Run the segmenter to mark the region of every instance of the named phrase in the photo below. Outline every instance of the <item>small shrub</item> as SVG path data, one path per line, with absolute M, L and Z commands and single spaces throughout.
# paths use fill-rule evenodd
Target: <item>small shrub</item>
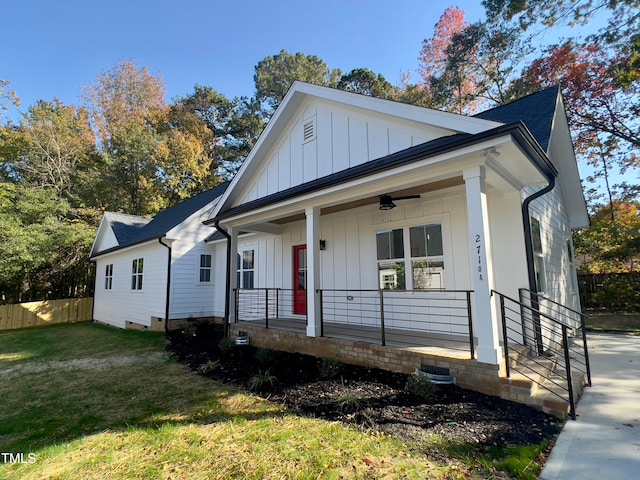
M 197 372 L 201 374 L 205 374 L 215 370 L 220 367 L 220 363 L 218 360 L 212 361 L 214 360 L 208 360 L 207 362 L 202 364 L 197 368 Z
M 268 348 L 259 348 L 256 352 L 255 356 L 260 363 L 265 364 L 271 363 L 275 360 L 278 355 L 278 351 Z
M 259 371 L 259 373 L 251 378 L 248 383 L 249 388 L 253 391 L 262 392 L 272 387 L 275 383 L 277 379 L 274 375 L 271 374 L 269 370 L 264 371 L 266 372 Z
M 340 375 L 344 372 L 344 364 L 340 360 L 333 358 L 326 358 L 321 361 L 320 372 L 322 377 L 329 378 L 334 378 Z
M 187 337 L 195 337 L 197 332 L 197 327 L 193 324 L 188 324 L 182 331 L 183 335 Z
M 366 399 L 362 396 L 357 394 L 351 390 L 347 389 L 340 395 L 337 401 L 337 407 L 339 411 L 343 413 L 352 412 L 356 411 L 367 403 Z
M 432 400 L 435 396 L 437 388 L 435 384 L 432 383 L 430 379 L 426 376 L 419 375 L 414 373 L 410 375 L 407 380 L 407 390 L 411 393 L 420 397 L 426 400 Z
M 218 343 L 218 348 L 221 354 L 225 354 L 228 353 L 236 347 L 235 343 L 232 339 L 226 338 L 222 338 Z

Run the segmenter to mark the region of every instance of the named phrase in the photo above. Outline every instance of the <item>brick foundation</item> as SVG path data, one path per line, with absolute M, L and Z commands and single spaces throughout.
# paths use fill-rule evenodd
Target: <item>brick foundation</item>
M 309 337 L 303 334 L 242 324 L 231 324 L 229 330 L 230 338 L 235 337 L 239 331 L 247 332 L 251 345 L 260 348 L 269 348 L 312 355 L 321 358 L 335 358 L 345 363 L 409 374 L 413 372 L 423 364 L 437 367 L 448 368 L 460 387 L 495 396 L 501 396 L 502 391 L 500 382 L 501 366 L 481 363 L 471 359 L 460 359 L 424 353 L 412 349 L 391 347 L 340 339 L 321 337 Z

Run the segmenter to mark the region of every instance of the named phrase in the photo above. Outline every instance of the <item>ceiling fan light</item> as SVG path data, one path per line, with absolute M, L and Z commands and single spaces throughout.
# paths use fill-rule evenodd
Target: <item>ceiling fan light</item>
M 382 210 L 390 210 L 396 207 L 391 196 L 387 195 L 382 195 L 380 196 L 380 200 L 379 209 Z

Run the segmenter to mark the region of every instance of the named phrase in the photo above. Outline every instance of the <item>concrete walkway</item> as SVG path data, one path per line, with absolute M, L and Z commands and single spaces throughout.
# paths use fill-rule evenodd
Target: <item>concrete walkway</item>
M 568 419 L 540 476 L 544 480 L 569 480 L 573 479 L 622 480 L 640 478 L 640 337 L 608 334 L 589 334 L 588 339 L 593 387 L 587 387 L 576 408 L 578 416 L 576 422 Z

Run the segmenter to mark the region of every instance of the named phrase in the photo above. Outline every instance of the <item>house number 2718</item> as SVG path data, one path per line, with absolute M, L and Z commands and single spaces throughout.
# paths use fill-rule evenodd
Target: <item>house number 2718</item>
M 478 263 L 477 261 L 477 270 L 480 282 L 481 281 L 483 281 L 483 269 L 481 251 L 482 246 L 482 242 L 481 235 L 477 234 L 475 236 L 475 243 Z

